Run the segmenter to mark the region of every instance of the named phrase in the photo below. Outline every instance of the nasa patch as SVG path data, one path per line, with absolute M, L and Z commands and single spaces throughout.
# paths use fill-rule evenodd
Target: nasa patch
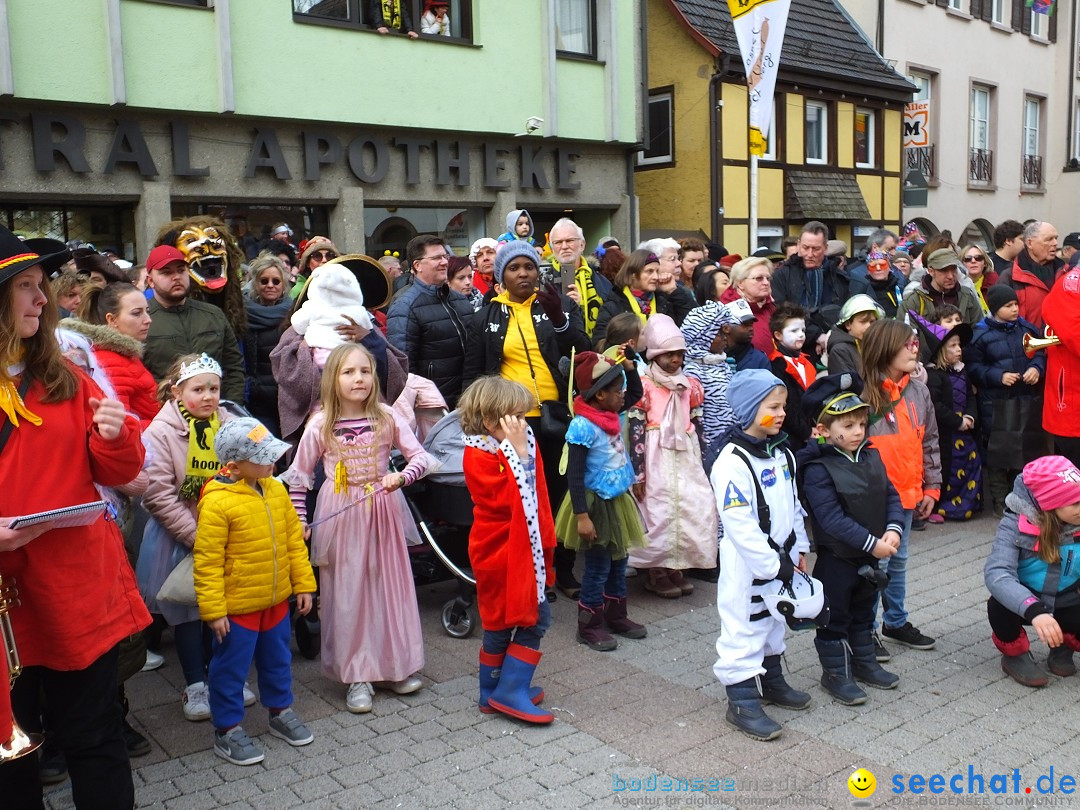
M 774 486 L 777 481 L 777 477 L 775 473 L 772 469 L 763 470 L 760 476 L 761 483 L 764 488 L 768 488 Z
M 725 511 L 732 508 L 749 506 L 748 501 L 733 482 L 729 482 L 724 496 L 723 509 Z

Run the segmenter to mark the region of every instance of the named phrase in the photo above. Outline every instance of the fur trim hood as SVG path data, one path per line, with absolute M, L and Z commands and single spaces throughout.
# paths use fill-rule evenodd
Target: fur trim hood
M 142 358 L 144 344 L 105 325 L 88 323 L 75 318 L 65 318 L 59 322 L 59 327 L 76 332 L 88 338 L 95 350 L 101 349 L 108 350 L 127 357 Z

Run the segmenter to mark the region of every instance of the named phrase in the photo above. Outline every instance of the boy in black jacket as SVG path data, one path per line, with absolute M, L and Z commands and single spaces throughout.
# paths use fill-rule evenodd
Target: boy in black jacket
M 855 680 L 883 689 L 895 688 L 900 678 L 882 668 L 876 660 L 872 632 L 876 591 L 887 580 L 878 563 L 897 552 L 903 528 L 903 512 L 898 493 L 890 482 L 880 456 L 866 441 L 869 406 L 859 398 L 863 386 L 858 374 L 845 372 L 820 378 L 807 389 L 801 405 L 810 423 L 815 424 L 821 438 L 805 447 L 797 456 L 799 491 L 804 494 L 819 555 L 812 575 L 821 581 L 832 612 L 828 626 L 817 630 L 815 643 L 823 669 L 821 684 L 836 700 L 849 706 L 865 703 L 868 697 Z

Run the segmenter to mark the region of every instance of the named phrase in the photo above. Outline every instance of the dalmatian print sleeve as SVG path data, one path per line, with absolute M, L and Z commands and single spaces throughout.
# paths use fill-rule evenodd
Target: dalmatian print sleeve
M 546 570 L 540 532 L 538 501 L 535 482 L 536 442 L 530 428 L 528 434 L 529 453 L 525 460 L 521 459 L 508 440 L 503 441 L 499 448 L 516 482 L 523 506 L 532 553 L 534 571 L 536 579 L 538 603 L 543 603 L 545 599 Z

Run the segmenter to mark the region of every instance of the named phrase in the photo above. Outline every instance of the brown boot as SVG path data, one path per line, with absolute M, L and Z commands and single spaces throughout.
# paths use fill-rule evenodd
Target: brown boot
M 644 586 L 646 590 L 652 592 L 661 597 L 672 599 L 682 596 L 682 590 L 671 581 L 667 569 L 661 568 L 650 568 Z
M 648 630 L 642 625 L 631 621 L 627 616 L 627 597 L 611 597 L 604 594 L 604 618 L 608 628 L 613 632 L 626 638 L 637 639 L 645 638 Z
M 687 580 L 683 575 L 682 571 L 674 569 L 667 569 L 669 578 L 673 585 L 679 588 L 683 596 L 689 595 L 694 592 L 694 585 Z
M 611 651 L 617 647 L 617 640 L 603 629 L 604 617 L 601 607 L 592 608 L 579 602 L 577 640 L 582 643 L 597 651 Z

